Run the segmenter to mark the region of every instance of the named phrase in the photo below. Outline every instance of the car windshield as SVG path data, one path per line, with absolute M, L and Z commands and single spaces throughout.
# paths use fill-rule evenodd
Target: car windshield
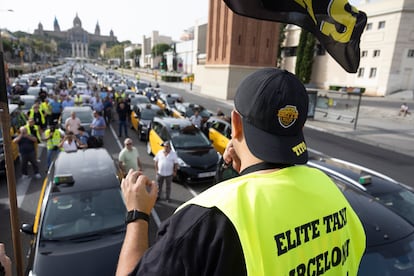
M 150 101 L 147 97 L 143 96 L 145 97 L 140 97 L 134 96 L 130 98 L 131 100 L 131 105 L 135 105 L 141 103 L 150 103 Z
M 76 113 L 76 117 L 78 117 L 82 123 L 88 123 L 92 122 L 93 119 L 92 110 L 91 111 L 87 110 L 88 111 L 84 110 L 86 111 L 75 111 Z M 63 113 L 62 114 L 62 122 L 65 122 L 68 117 L 70 117 L 70 112 L 65 112 Z
M 380 202 L 400 215 L 410 222 L 410 223 L 414 225 L 414 193 L 410 191 L 401 189 L 392 193 L 380 194 L 376 194 L 374 195 Z
M 171 139 L 173 144 L 175 148 L 183 148 L 181 149 L 190 148 L 203 147 L 207 147 L 211 146 L 211 144 L 209 140 L 200 130 L 195 127 L 191 125 L 184 128 L 180 130 L 176 130 L 171 133 Z
M 147 83 L 138 82 L 137 85 L 138 89 L 144 90 L 145 88 L 149 86 Z
M 21 99 L 23 100 L 21 101 L 25 103 L 22 105 L 20 105 L 20 108 L 23 110 L 27 110 L 29 109 L 34 105 L 36 98 L 23 98 L 25 99 Z
M 359 270 L 358 275 L 365 275 L 386 276 L 391 275 L 395 276 L 402 275 L 414 275 L 414 236 L 412 233 L 410 236 L 396 242 L 390 243 L 385 243 L 385 245 L 368 248 L 362 258 Z
M 114 188 L 95 191 L 83 191 L 79 193 L 56 195 L 52 195 L 47 204 L 44 215 L 41 228 L 41 240 L 64 240 L 85 235 L 90 235 L 96 233 L 104 233 L 115 228 L 124 227 L 125 223 L 125 218 L 126 208 L 119 188 Z
M 165 113 L 161 110 L 153 109 L 143 109 L 141 112 L 141 119 L 146 120 L 154 120 L 152 119 L 156 116 L 161 117 L 165 117 Z

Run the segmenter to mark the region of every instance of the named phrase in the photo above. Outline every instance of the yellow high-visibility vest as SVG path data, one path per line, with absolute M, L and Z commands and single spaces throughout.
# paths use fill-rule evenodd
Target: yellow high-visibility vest
M 61 135 L 59 131 L 60 130 L 55 129 L 54 133 L 53 131 L 52 139 L 48 139 L 47 142 L 47 149 L 54 149 L 54 147 L 59 145 L 61 141 Z M 50 134 L 51 129 L 47 129 L 45 132 L 45 137 L 48 137 Z
M 43 113 L 40 109 L 40 106 L 39 108 L 39 112 L 41 116 L 41 121 L 43 125 L 47 122 L 46 121 L 45 117 Z M 32 109 L 34 108 L 30 109 L 29 116 L 29 118 L 34 118 L 34 109 Z
M 216 185 L 183 205 L 179 209 L 189 204 L 194 204 L 210 208 L 215 206 L 225 214 L 235 227 L 241 243 L 248 275 L 318 275 L 318 271 L 323 271 L 325 275 L 357 275 L 359 264 L 365 249 L 365 235 L 363 227 L 358 217 L 342 193 L 329 177 L 320 171 L 306 166 L 293 166 L 269 173 L 252 173 L 231 179 Z

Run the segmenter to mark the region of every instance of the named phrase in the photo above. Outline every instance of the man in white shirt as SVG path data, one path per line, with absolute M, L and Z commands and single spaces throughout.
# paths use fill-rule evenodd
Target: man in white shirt
M 199 114 L 199 110 L 197 108 L 194 112 L 194 113 L 190 118 L 190 120 L 194 126 L 195 125 L 198 128 L 200 128 L 202 123 L 202 118 Z
M 79 118 L 77 117 L 75 112 L 73 110 L 70 117 L 66 119 L 65 124 L 65 128 L 66 132 L 71 131 L 76 135 L 78 135 L 79 134 L 79 130 L 78 130 L 81 125 L 81 122 Z
M 170 199 L 171 189 L 171 185 L 173 177 L 176 176 L 177 171 L 178 167 L 178 158 L 175 152 L 171 150 L 171 146 L 169 141 L 163 142 L 164 149 L 160 150 L 154 157 L 156 174 L 156 181 L 159 187 L 158 198 L 161 199 L 162 191 L 162 187 L 165 180 L 166 186 L 166 199 L 168 203 Z

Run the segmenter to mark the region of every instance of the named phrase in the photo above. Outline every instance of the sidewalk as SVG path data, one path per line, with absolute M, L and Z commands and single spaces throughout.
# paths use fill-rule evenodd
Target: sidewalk
M 328 116 L 324 117 L 324 113 L 316 112 L 313 119 L 308 119 L 305 126 L 311 128 L 326 132 L 390 150 L 410 156 L 414 158 L 414 112 L 406 117 L 398 116 L 398 109 L 364 106 L 364 102 L 373 99 L 368 97 L 363 97 L 355 130 L 354 123 L 349 120 L 338 120 L 337 118 Z M 414 109 L 414 91 L 403 91 L 380 99 L 384 101 L 402 102 L 406 102 L 412 112 Z M 201 95 L 199 87 L 193 86 L 191 91 L 188 83 L 170 83 L 158 81 L 161 85 L 171 86 Z M 233 101 L 224 101 L 233 106 Z

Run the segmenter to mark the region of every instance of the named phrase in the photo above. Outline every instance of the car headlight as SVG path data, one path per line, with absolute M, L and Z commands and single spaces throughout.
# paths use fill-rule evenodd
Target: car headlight
M 191 167 L 179 157 L 178 158 L 178 163 L 180 167 Z

